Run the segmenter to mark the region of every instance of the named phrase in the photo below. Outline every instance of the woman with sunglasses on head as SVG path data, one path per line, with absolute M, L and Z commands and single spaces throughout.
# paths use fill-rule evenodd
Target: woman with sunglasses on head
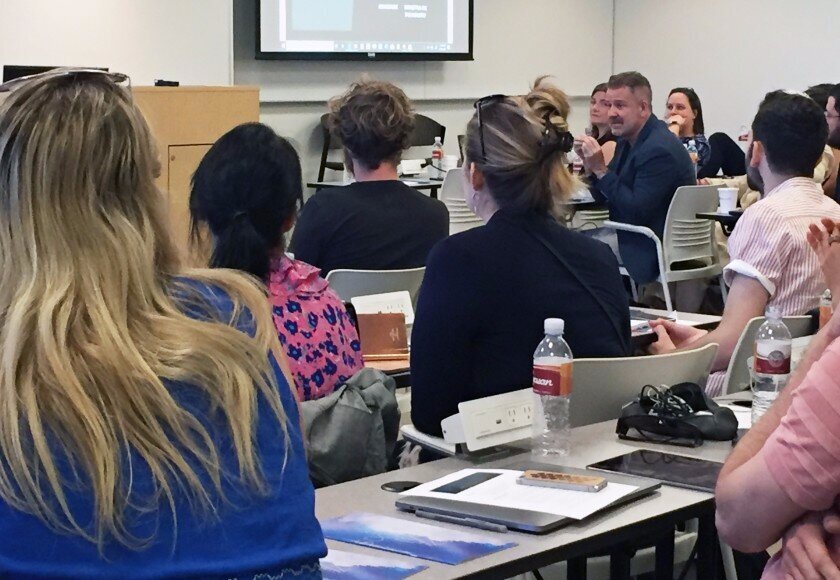
M 202 225 L 210 232 L 212 249 L 211 267 L 242 270 L 264 281 L 267 286 L 274 324 L 285 353 L 288 357 L 300 400 L 305 401 L 326 397 L 364 366 L 357 332 L 340 298 L 320 275 L 320 269 L 285 255 L 285 234 L 293 227 L 302 199 L 301 167 L 298 155 L 290 143 L 264 124 L 250 123 L 236 127 L 221 137 L 203 158 L 193 176 L 190 201 L 192 239 L 201 245 Z
M 181 270 L 166 229 L 165 200 L 154 184 L 158 163 L 149 129 L 120 76 L 93 71 L 61 70 L 14 84 L 0 102 L 0 300 L 0 401 L 4 410 L 0 434 L 0 577 L 74 578 L 196 577 L 207 578 L 321 578 L 318 561 L 327 551 L 314 511 L 314 491 L 308 476 L 297 405 L 263 291 L 252 279 L 232 270 Z
M 479 100 L 467 128 L 464 170 L 467 203 L 487 225 L 454 235 L 436 245 L 430 256 L 420 296 L 412 336 L 412 422 L 417 429 L 433 435 L 441 435 L 440 420 L 457 412 L 458 403 L 531 386 L 533 353 L 543 334 L 544 319 L 555 316 L 565 320 L 565 337 L 576 357 L 611 357 L 631 354 L 629 308 L 615 256 L 607 245 L 566 229 L 552 218 L 552 210 L 575 190 L 577 182 L 567 169 L 566 155 L 574 143 L 568 128 L 569 103 L 563 92 L 540 79 L 528 95 L 508 97 L 498 95 Z

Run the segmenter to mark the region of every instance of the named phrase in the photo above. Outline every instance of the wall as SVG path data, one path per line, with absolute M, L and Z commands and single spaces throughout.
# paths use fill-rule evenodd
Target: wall
M 236 79 L 237 84 L 259 84 L 262 88 L 262 99 L 268 101 L 323 101 L 334 95 L 364 71 L 372 71 L 400 85 L 412 99 L 468 99 L 483 95 L 489 91 L 507 93 L 518 91 L 537 76 L 550 71 L 562 75 L 564 88 L 572 94 L 585 94 L 609 73 L 611 62 L 610 42 L 613 0 L 475 0 L 474 61 L 448 62 L 378 62 L 258 61 L 253 58 L 256 0 L 237 0 L 235 5 Z
M 615 25 L 615 71 L 638 70 L 649 77 L 654 90 L 654 111 L 661 117 L 669 89 L 678 86 L 689 86 L 696 90 L 702 101 L 707 133 L 724 131 L 735 137 L 744 125 L 750 124 L 760 101 L 766 92 L 779 88 L 802 90 L 811 85 L 824 82 L 840 82 L 840 62 L 836 57 L 840 3 L 836 0 L 810 0 L 806 3 L 794 3 L 789 0 L 706 0 L 702 2 L 682 0 L 616 0 Z
M 0 0 L 0 64 L 91 66 L 105 67 L 131 75 L 133 85 L 150 85 L 158 78 L 180 81 L 184 84 L 225 85 L 232 83 L 232 49 L 231 44 L 232 0 Z
M 610 72 L 612 0 L 527 0 L 528 10 L 521 10 L 524 3 L 501 0 L 477 0 L 475 62 L 401 62 L 296 62 L 258 61 L 254 60 L 255 30 L 255 0 L 237 0 L 234 9 L 234 67 L 236 84 L 255 84 L 261 87 L 262 120 L 292 141 L 301 155 L 305 181 L 313 181 L 317 175 L 322 142 L 319 127 L 320 116 L 326 111 L 326 101 L 364 73 L 393 82 L 404 88 L 414 102 L 417 112 L 435 119 L 447 128 L 446 149 L 457 154 L 457 135 L 462 133 L 472 113 L 474 100 L 487 94 L 502 92 L 522 93 L 539 74 L 554 74 L 558 85 L 571 94 L 584 95 L 572 98 L 573 110 L 570 121 L 574 131 L 582 132 L 588 118 L 588 94 L 594 84 L 604 81 Z M 572 58 L 564 54 L 565 45 L 592 58 Z M 428 151 L 408 151 L 406 157 L 428 157 Z M 567 15 L 559 10 L 567 7 Z

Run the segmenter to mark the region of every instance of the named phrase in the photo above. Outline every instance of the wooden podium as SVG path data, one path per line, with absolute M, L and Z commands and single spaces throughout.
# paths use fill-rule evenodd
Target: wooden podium
M 134 87 L 133 92 L 136 102 L 145 115 L 157 143 L 161 164 L 161 174 L 158 181 L 158 186 L 167 198 L 171 232 L 184 264 L 195 266 L 204 265 L 207 256 L 196 255 L 189 250 L 189 208 L 190 180 L 200 161 L 215 141 L 232 128 L 243 123 L 259 121 L 259 88 L 247 86 L 225 87 Z

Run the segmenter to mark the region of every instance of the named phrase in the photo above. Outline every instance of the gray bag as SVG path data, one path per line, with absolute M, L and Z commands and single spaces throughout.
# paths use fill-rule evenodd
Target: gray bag
M 318 488 L 385 472 L 393 452 L 399 430 L 400 415 L 395 395 L 396 386 L 394 379 L 377 370 L 366 368 L 360 371 L 330 395 L 321 399 L 303 402 L 301 407 L 310 473 L 313 484 Z

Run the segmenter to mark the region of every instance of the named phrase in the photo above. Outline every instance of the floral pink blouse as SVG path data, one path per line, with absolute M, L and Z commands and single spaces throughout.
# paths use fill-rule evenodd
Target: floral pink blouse
M 357 332 L 341 300 L 320 275 L 320 270 L 306 263 L 283 257 L 272 261 L 268 283 L 269 299 L 272 306 L 274 323 L 281 343 L 288 357 L 300 400 L 312 400 L 327 396 L 364 366 Z

